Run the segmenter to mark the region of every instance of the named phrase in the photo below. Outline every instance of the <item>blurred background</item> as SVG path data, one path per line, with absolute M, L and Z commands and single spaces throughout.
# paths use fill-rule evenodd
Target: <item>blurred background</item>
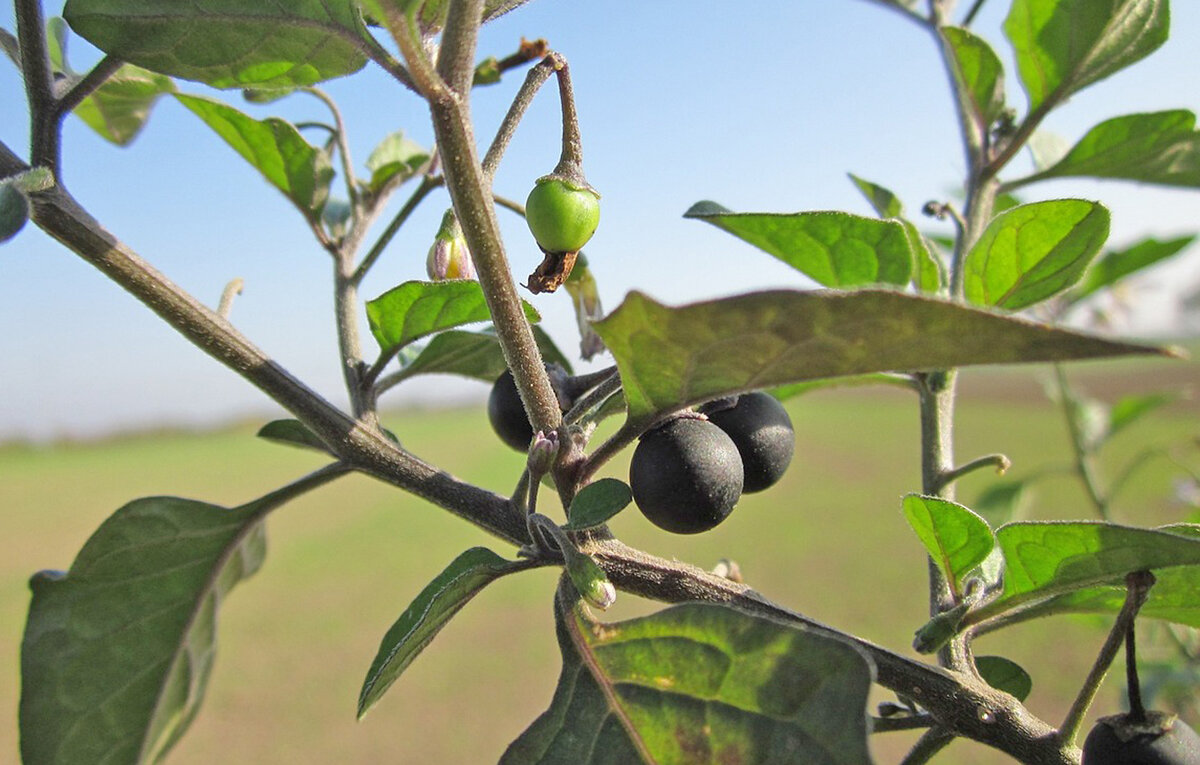
M 606 309 L 634 288 L 674 304 L 764 287 L 810 286 L 797 272 L 710 226 L 680 217 L 694 202 L 709 198 L 737 211 L 845 210 L 870 215 L 848 171 L 896 191 L 913 217 L 927 199 L 954 199 L 964 164 L 944 72 L 930 38 L 916 26 L 868 1 L 757 4 L 749 8 L 661 0 L 651 4 L 533 2 L 486 27 L 479 54 L 504 57 L 525 38 L 544 37 L 570 60 L 581 120 L 588 177 L 604 196 L 601 225 L 587 252 Z M 416 592 L 465 546 L 492 543 L 486 535 L 431 506 L 362 477 L 343 478 L 271 517 L 268 563 L 222 610 L 221 651 L 205 708 L 170 762 L 488 762 L 548 704 L 559 669 L 550 609 L 554 572 L 532 572 L 493 584 L 452 623 L 362 724 L 353 722 L 358 688 L 383 633 Z M 256 440 L 254 430 L 280 412 L 269 400 L 187 343 L 89 266 L 29 226 L 0 253 L 0 536 L 0 655 L 0 760 L 16 754 L 17 654 L 32 571 L 66 567 L 92 530 L 117 507 L 138 496 L 170 494 L 229 504 L 242 503 L 320 464 L 315 456 Z M 630 511 L 616 519 L 613 530 L 628 543 L 705 566 L 734 557 L 755 587 L 791 607 L 890 647 L 905 648 L 925 611 L 923 553 L 899 513 L 900 497 L 919 484 L 917 403 L 901 391 L 823 391 L 789 402 L 798 437 L 796 461 L 782 485 L 745 499 L 727 525 L 696 539 L 667 536 Z M 98 219 L 158 268 L 211 306 L 233 277 L 246 281 L 231 320 L 263 349 L 331 400 L 341 402 L 328 261 L 291 205 L 180 104 L 163 98 L 145 131 L 129 149 L 108 145 L 75 118 L 66 122 L 65 182 Z M 1083 492 L 1069 471 L 1069 444 L 1059 410 L 1043 393 L 1046 369 L 973 371 L 964 378 L 958 435 L 960 456 L 1006 452 L 1018 479 L 1043 471 L 1018 508 L 1027 517 L 1090 517 Z M 523 462 L 486 429 L 482 383 L 434 376 L 390 391 L 387 423 L 416 454 L 473 482 L 507 494 Z M 1150 58 L 1077 95 L 1045 124 L 1069 143 L 1111 115 L 1200 106 L 1199 5 L 1176 2 L 1170 41 Z M 1034 675 L 1033 711 L 1058 720 L 1104 636 L 1104 619 L 1065 619 L 1005 631 L 980 647 L 1023 663 Z M 1081 180 L 1038 185 L 1026 199 L 1073 196 L 1102 200 L 1113 213 L 1111 247 L 1200 231 L 1200 192 Z M 1200 326 L 1185 305 L 1200 285 L 1195 247 L 1135 280 L 1107 332 L 1188 343 Z M 381 137 L 397 129 L 429 147 L 427 115 L 417 98 L 370 69 L 323 86 L 343 107 L 358 168 Z M 496 192 L 519 201 L 558 158 L 558 104 L 552 87 L 536 98 L 497 175 Z M 1187 474 L 1169 450 L 1147 463 L 1114 507 L 1116 520 L 1143 525 L 1179 520 L 1190 512 Z M 1081 389 L 1101 400 L 1195 383 L 1194 362 L 1082 364 L 1072 373 Z M 424 258 L 448 200 L 438 191 L 395 239 L 362 290 L 367 299 L 424 274 Z M 1148 449 L 1185 443 L 1199 430 L 1196 404 L 1181 400 L 1141 422 L 1103 460 L 1108 476 Z M 17 71 L 0 60 L 0 140 L 22 155 L 27 151 L 27 117 Z M 485 145 L 524 76 L 517 72 L 475 94 L 472 110 Z M 531 297 L 549 332 L 569 355 L 579 344 L 569 300 L 561 293 Z M 230 92 L 229 101 L 257 118 L 325 119 L 320 102 L 300 95 L 260 108 Z M 529 273 L 541 257 L 521 220 L 501 211 L 507 246 L 518 277 Z M 1008 4 L 992 0 L 974 25 L 1009 65 L 1011 54 L 998 31 Z M 893 733 L 873 741 L 882 762 L 896 761 L 913 736 Z M 1004 762 L 969 744 L 955 743 L 941 762 Z M 961 497 L 970 504 L 997 480 L 984 474 L 965 481 Z M 69 52 L 75 69 L 85 69 L 99 54 L 74 37 Z M 623 597 L 614 618 L 647 612 L 650 606 Z M 1101 705 L 1115 712 L 1120 682 L 1112 681 Z M 1019 84 L 1009 76 L 1009 103 L 1024 108 Z M 0 27 L 15 29 L 11 9 L 3 10 Z

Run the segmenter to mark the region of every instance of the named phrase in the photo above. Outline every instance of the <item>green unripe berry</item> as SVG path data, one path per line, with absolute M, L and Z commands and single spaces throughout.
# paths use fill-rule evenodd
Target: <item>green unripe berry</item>
M 29 207 L 26 197 L 14 183 L 7 181 L 0 182 L 0 243 L 4 242 L 13 237 L 22 229 L 28 219 Z
M 742 462 L 734 442 L 720 429 L 703 418 L 684 416 L 670 421 L 643 435 L 631 459 L 629 481 L 635 503 L 646 518 L 660 528 L 674 533 L 687 534 L 703 532 L 716 526 L 730 514 L 741 495 L 743 476 Z
M 572 185 L 559 178 L 548 176 L 538 180 L 526 201 L 526 218 L 529 228 L 540 247 L 547 252 L 577 252 L 589 241 L 598 226 L 599 218 L 599 195 L 589 187 Z

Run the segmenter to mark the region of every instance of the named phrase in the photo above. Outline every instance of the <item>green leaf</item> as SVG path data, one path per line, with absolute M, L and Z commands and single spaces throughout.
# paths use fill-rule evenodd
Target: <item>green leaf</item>
M 528 561 L 507 561 L 486 548 L 476 547 L 463 552 L 442 572 L 423 589 L 387 632 L 367 673 L 358 701 L 358 718 L 362 718 L 455 614 L 488 584 L 505 575 L 529 568 L 532 564 Z
M 980 618 L 1038 600 L 1054 597 L 1076 590 L 1119 582 L 1130 572 L 1150 569 L 1157 576 L 1174 566 L 1200 567 L 1200 538 L 1187 536 L 1177 531 L 1144 529 L 1099 522 L 1018 522 L 1003 526 L 995 533 L 1006 562 L 1003 596 L 978 611 Z
M 160 96 L 175 92 L 175 85 L 170 78 L 130 64 L 125 64 L 109 79 L 75 108 L 74 113 L 103 138 L 119 146 L 126 146 L 133 141 L 147 122 L 152 108 Z
M 232 587 L 258 570 L 266 550 L 262 518 L 275 505 L 264 501 L 233 509 L 172 497 L 139 498 L 116 511 L 87 541 L 67 573 L 42 572 L 30 581 L 33 596 L 21 651 L 22 690 L 20 714 L 22 760 L 27 763 L 157 762 L 182 735 L 200 708 L 214 657 L 217 609 Z
M 882 218 L 900 218 L 903 213 L 903 207 L 901 201 L 893 192 L 886 188 L 852 174 L 848 174 L 851 180 L 863 194 L 876 212 Z
M 29 216 L 29 203 L 24 193 L 9 179 L 0 180 L 0 244 L 16 236 L 24 226 Z
M 993 220 L 967 255 L 964 264 L 964 286 L 967 299 L 976 304 L 1018 310 L 1046 299 L 1062 291 L 1079 280 L 1087 266 L 1103 245 L 1109 233 L 1109 213 L 1101 204 L 1082 200 L 1060 199 L 1022 205 L 1000 214 Z
M 388 183 L 403 183 L 421 171 L 427 164 L 430 158 L 430 152 L 415 142 L 405 137 L 401 130 L 387 136 L 373 149 L 366 162 L 366 166 L 371 173 L 368 188 L 373 193 L 377 193 Z
M 155 72 L 201 82 L 220 88 L 304 86 L 355 72 L 365 66 L 365 35 L 355 3 L 302 0 L 278 0 L 269 3 L 240 0 L 211 0 L 201 3 L 181 3 L 174 0 L 68 0 L 63 14 L 73 30 L 106 53 Z
M 438 282 L 416 281 L 405 282 L 366 304 L 366 310 L 371 331 L 384 353 L 389 353 L 427 335 L 465 324 L 486 321 L 492 318 L 479 283 L 472 280 L 448 280 Z M 532 306 L 522 301 L 526 317 L 531 322 L 539 321 L 540 317 Z
M 902 225 L 897 221 L 861 217 L 842 212 L 806 212 L 791 214 L 735 213 L 715 203 L 705 201 L 693 205 L 683 216 L 708 222 L 761 249 L 791 266 L 823 286 L 848 288 L 872 284 L 904 285 L 911 279 L 913 268 L 913 253 Z
M 1050 108 L 1071 94 L 1134 63 L 1157 49 L 1168 37 L 1169 13 L 1167 0 L 1014 0 L 1003 28 L 1014 49 L 1019 74 L 1030 101 L 1030 111 Z
M 1089 268 L 1071 296 L 1072 301 L 1076 302 L 1112 284 L 1129 275 L 1175 255 L 1194 242 L 1197 235 L 1189 235 L 1162 242 L 1148 238 L 1126 249 L 1108 252 Z
M 236 151 L 260 172 L 264 178 L 287 196 L 310 221 L 317 221 L 327 198 L 333 173 L 327 153 L 307 143 L 292 124 L 279 118 L 256 120 L 228 105 L 215 100 L 176 93 L 176 99 L 198 116 Z
M 399 380 L 422 374 L 439 373 L 454 374 L 492 383 L 508 368 L 495 331 L 472 332 L 457 330 L 449 330 L 437 334 L 406 363 L 398 375 Z M 552 340 L 540 327 L 534 326 L 533 333 L 545 362 L 560 364 L 569 374 L 572 370 L 571 365 Z
M 1147 601 L 1139 611 L 1139 617 L 1159 619 L 1200 629 L 1200 566 L 1178 566 L 1155 571 L 1156 582 Z M 1123 585 L 1085 588 L 1054 597 L 1035 605 L 1029 609 L 1029 616 L 1043 616 L 1068 613 L 1092 613 L 1115 614 L 1121 610 L 1126 596 L 1126 589 Z
M 1107 437 L 1111 437 L 1148 414 L 1161 407 L 1179 399 L 1180 394 L 1176 392 L 1126 396 L 1109 408 L 1108 419 Z
M 893 371 L 931 370 L 971 365 L 1094 358 L 1130 354 L 1169 354 L 1161 349 L 1105 340 L 940 300 L 880 290 L 848 291 L 768 291 L 670 308 L 636 291 L 595 327 L 614 356 L 621 374 L 630 427 L 646 426 L 662 415 L 717 397 L 810 380 Z
M 104 139 L 121 146 L 130 144 L 148 120 L 150 111 L 161 95 L 174 92 L 175 87 L 170 78 L 130 64 L 124 64 L 74 109 L 74 113 Z M 67 27 L 63 18 L 53 17 L 46 21 L 49 59 L 53 69 L 69 77 L 78 77 L 67 61 Z
M 324 443 L 304 425 L 296 419 L 283 419 L 270 422 L 261 427 L 256 435 L 261 438 L 275 442 L 319 451 L 326 454 L 332 454 Z
M 1033 176 L 1037 179 L 1070 176 L 1083 176 L 1122 179 L 1148 183 L 1188 187 L 1200 187 L 1200 133 L 1195 130 L 1196 115 L 1186 109 L 1152 113 L 1141 113 L 1112 118 L 1095 126 L 1056 163 Z
M 626 507 L 632 500 L 631 488 L 620 480 L 613 478 L 601 478 L 581 489 L 572 500 L 567 514 L 569 522 L 561 528 L 570 531 L 583 530 L 601 525 Z
M 971 505 L 978 514 L 994 526 L 1014 520 L 1021 514 L 1029 481 L 1017 480 L 995 482 L 983 490 Z
M 985 681 L 994 688 L 1010 694 L 1022 702 L 1027 698 L 1032 689 L 1032 678 L 1021 666 L 1010 660 L 999 656 L 978 656 L 975 660 L 977 669 Z
M 552 704 L 504 753 L 501 765 L 669 762 L 724 762 L 823 765 L 856 765 L 869 762 L 866 705 L 873 674 L 869 661 L 848 643 L 716 605 L 688 604 L 667 609 L 651 616 L 608 625 L 587 621 L 574 610 L 560 609 L 557 634 L 564 663 Z
M 962 28 L 946 26 L 940 28 L 944 42 L 950 53 L 949 59 L 952 64 L 952 72 L 959 86 L 968 96 L 976 118 L 981 124 L 990 126 L 999 119 L 1005 107 L 1004 78 L 1003 67 L 998 57 L 985 40 Z
M 906 518 L 934 561 L 946 575 L 957 594 L 960 590 L 963 578 L 985 560 L 995 545 L 995 539 L 987 521 L 964 506 L 940 498 L 910 494 L 903 499 L 903 510 Z
M 414 22 L 421 37 L 427 40 L 437 35 L 445 26 L 450 0 L 362 0 L 361 4 L 365 11 L 373 15 L 378 21 L 410 19 Z M 529 1 L 527 0 L 485 0 L 483 7 L 483 24 Z
M 834 387 L 858 387 L 872 385 L 889 385 L 913 391 L 913 384 L 910 378 L 899 375 L 887 373 L 868 374 L 830 378 L 786 384 L 772 388 L 767 392 L 781 402 L 813 391 Z

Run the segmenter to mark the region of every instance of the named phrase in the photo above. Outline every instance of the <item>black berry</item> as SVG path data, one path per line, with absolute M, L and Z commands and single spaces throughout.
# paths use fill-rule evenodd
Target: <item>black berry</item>
M 1149 711 L 1146 722 L 1136 723 L 1128 714 L 1102 718 L 1094 726 L 1084 742 L 1082 765 L 1200 765 L 1200 738 L 1194 730 L 1178 718 Z
M 728 400 L 715 402 L 702 409 L 712 423 L 716 425 L 732 439 L 741 456 L 744 472 L 743 493 L 760 492 L 778 482 L 790 464 L 794 451 L 794 431 L 789 415 L 781 403 L 771 395 L 761 392 L 752 392 L 738 397 L 735 404 L 730 406 Z
M 487 408 L 489 420 L 494 430 L 504 443 L 519 451 L 527 451 L 534 434 L 510 370 L 506 370 L 494 383 L 489 395 Z
M 743 478 L 742 462 L 734 443 L 721 429 L 704 419 L 692 416 L 675 418 L 643 435 L 631 459 L 629 478 L 634 500 L 641 511 L 653 524 L 667 531 L 684 534 L 703 532 L 714 527 L 728 516 L 741 495 Z

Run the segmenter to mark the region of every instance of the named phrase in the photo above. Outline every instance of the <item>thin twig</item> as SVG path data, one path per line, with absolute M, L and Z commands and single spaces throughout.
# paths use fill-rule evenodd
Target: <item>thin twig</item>
M 953 483 L 967 474 L 983 468 L 992 467 L 998 474 L 1003 475 L 1011 466 L 1011 460 L 1005 455 L 997 453 L 983 456 L 957 467 L 943 474 L 935 485 L 938 490 Z
M 355 284 L 360 284 L 370 269 L 382 254 L 395 235 L 429 193 L 444 184 L 441 176 L 435 176 L 425 175 L 413 193 L 397 213 L 365 256 L 355 270 L 351 278 Z
M 1126 578 L 1127 593 L 1125 601 L 1107 638 L 1100 651 L 1092 668 L 1058 730 L 1058 739 L 1066 744 L 1073 744 L 1085 717 L 1111 665 L 1155 582 L 1155 578 L 1150 571 L 1131 572 Z
M 70 88 L 58 101 L 55 108 L 58 115 L 63 116 L 69 113 L 107 81 L 123 66 L 124 61 L 112 56 L 105 56 L 83 77 Z
M 541 62 L 530 69 L 526 76 L 500 126 L 482 162 L 483 173 L 490 183 L 502 157 L 515 132 L 517 126 L 527 110 L 537 92 L 554 71 L 554 62 L 547 56 Z
M 231 313 L 233 301 L 236 296 L 241 294 L 243 290 L 244 282 L 242 278 L 234 278 L 227 283 L 222 293 L 217 310 L 217 315 L 228 321 Z
M 361 217 L 362 211 L 360 207 L 358 189 L 349 146 L 349 140 L 345 124 L 340 109 L 330 96 L 319 88 L 313 87 L 307 87 L 302 90 L 321 101 L 329 110 L 334 120 L 335 127 L 333 134 L 341 161 L 344 184 L 346 188 L 351 207 L 353 224 L 357 225 Z

